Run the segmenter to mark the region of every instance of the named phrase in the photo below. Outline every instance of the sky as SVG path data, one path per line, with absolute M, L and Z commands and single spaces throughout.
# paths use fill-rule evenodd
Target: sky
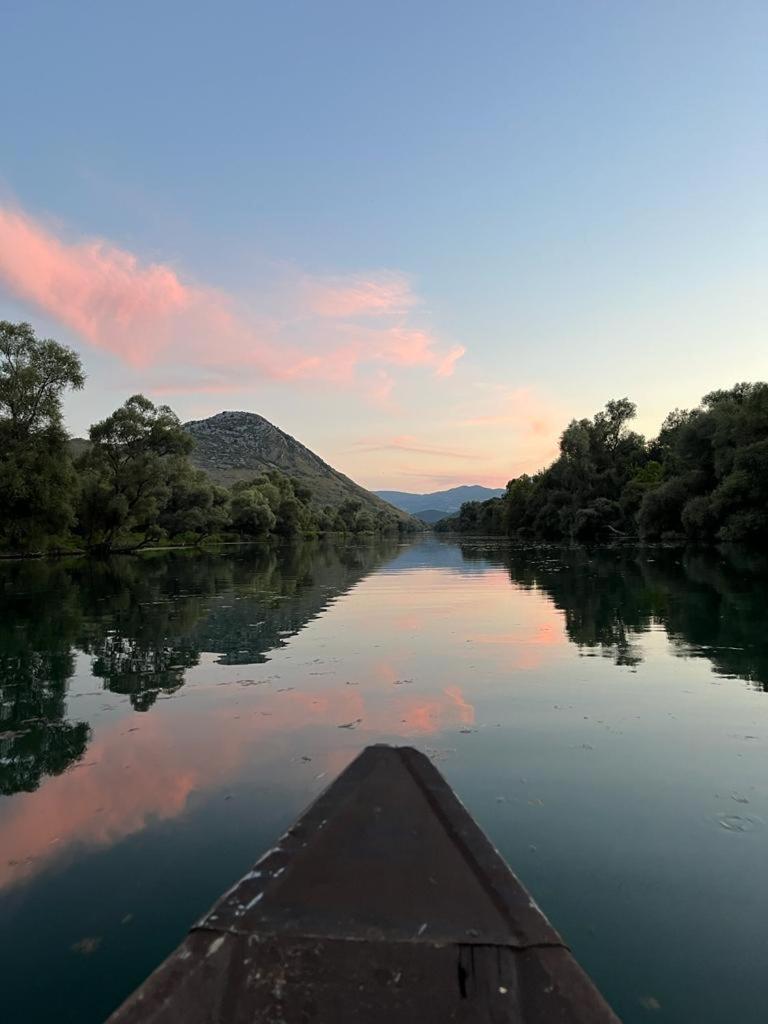
M 626 395 L 638 404 L 637 429 L 652 435 L 670 408 L 694 406 L 709 390 L 768 377 L 768 5 L 762 0 L 417 0 L 217 0 L 146 2 L 0 0 L 3 44 L 0 79 L 0 319 L 23 320 L 80 352 L 88 378 L 86 390 L 65 399 L 66 426 L 77 436 L 139 390 L 190 420 L 231 408 L 258 412 L 366 486 L 426 492 L 465 483 L 499 486 L 552 460 L 564 425 Z

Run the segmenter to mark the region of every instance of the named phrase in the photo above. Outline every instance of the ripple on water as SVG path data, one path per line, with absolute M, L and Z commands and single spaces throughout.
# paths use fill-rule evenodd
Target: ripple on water
M 750 816 L 730 815 L 725 815 L 718 817 L 718 824 L 724 829 L 731 832 L 739 832 L 741 833 L 752 832 L 762 826 L 762 822 L 758 819 Z

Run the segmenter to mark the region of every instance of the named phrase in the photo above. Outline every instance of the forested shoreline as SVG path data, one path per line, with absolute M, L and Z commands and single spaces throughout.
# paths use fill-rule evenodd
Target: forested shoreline
M 77 353 L 50 339 L 38 339 L 30 324 L 0 321 L 0 556 L 25 556 L 83 551 L 99 555 L 169 544 L 181 545 L 328 534 L 398 533 L 407 528 L 397 515 L 353 499 L 320 508 L 307 487 L 275 469 L 222 488 L 189 462 L 193 441 L 172 409 L 137 394 L 89 430 L 89 443 L 75 455 L 62 422 L 62 395 L 83 389 L 86 380 Z M 708 394 L 694 410 L 676 409 L 667 416 L 657 437 L 648 440 L 629 427 L 637 409 L 628 398 L 611 401 L 591 419 L 572 420 L 560 436 L 558 458 L 542 471 L 510 480 L 503 497 L 463 504 L 460 512 L 437 523 L 436 531 L 508 537 L 522 542 L 567 543 L 629 542 L 695 544 L 733 543 L 758 544 L 768 542 L 768 383 L 743 383 Z
M 28 556 L 82 551 L 101 555 L 165 544 L 181 545 L 330 534 L 399 533 L 406 527 L 394 512 L 366 507 L 361 500 L 349 499 L 336 506 L 317 507 L 308 488 L 275 469 L 225 487 L 215 485 L 203 471 L 194 468 L 188 459 L 194 443 L 173 410 L 137 394 L 110 415 L 90 428 L 86 449 L 74 457 L 62 420 L 62 396 L 68 391 L 82 391 L 86 381 L 77 353 L 53 340 L 37 338 L 30 324 L 0 321 L 0 556 Z
M 554 543 L 634 542 L 707 545 L 721 543 L 760 545 L 768 541 L 768 383 L 740 383 L 730 389 L 711 392 L 692 410 L 675 409 L 666 418 L 657 437 L 649 440 L 629 428 L 637 407 L 626 398 L 612 401 L 591 419 L 572 420 L 560 437 L 558 458 L 548 467 L 533 475 L 524 474 L 508 482 L 504 496 L 480 503 L 464 503 L 459 513 L 436 524 L 436 531 L 508 537 L 520 541 Z

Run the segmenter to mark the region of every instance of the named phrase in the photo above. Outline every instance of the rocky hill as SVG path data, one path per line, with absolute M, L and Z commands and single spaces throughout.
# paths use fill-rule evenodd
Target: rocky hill
M 402 520 L 412 524 L 412 517 L 365 489 L 332 467 L 308 448 L 261 416 L 247 412 L 226 411 L 203 420 L 191 421 L 184 425 L 196 443 L 190 457 L 193 464 L 204 471 L 217 483 L 228 485 L 240 479 L 248 479 L 269 469 L 277 469 L 310 488 L 316 504 L 338 506 L 346 499 L 355 498 L 367 505 L 393 512 Z

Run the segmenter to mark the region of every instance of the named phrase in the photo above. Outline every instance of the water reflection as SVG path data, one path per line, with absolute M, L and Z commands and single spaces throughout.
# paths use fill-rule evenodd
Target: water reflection
M 643 636 L 656 626 L 665 628 L 673 652 L 683 657 L 707 657 L 718 676 L 741 678 L 768 692 L 768 602 L 766 598 L 768 559 L 764 555 L 737 550 L 686 552 L 662 549 L 651 552 L 626 549 L 588 551 L 584 549 L 554 550 L 490 546 L 475 542 L 460 545 L 465 560 L 505 566 L 514 585 L 545 593 L 563 613 L 566 637 L 584 652 L 598 651 L 621 666 L 635 666 L 643 662 Z
M 10 563 L 0 569 L 0 793 L 35 790 L 45 775 L 57 775 L 84 756 L 92 732 L 88 723 L 67 717 L 67 687 L 78 651 L 90 657 L 90 673 L 110 693 L 127 696 L 134 711 L 146 712 L 160 696 L 176 693 L 204 652 L 215 652 L 218 664 L 235 665 L 264 664 L 270 652 L 282 647 L 334 599 L 397 552 L 393 541 L 347 546 L 306 543 L 280 549 L 270 547 L 241 549 L 236 555 L 193 552 L 158 553 L 106 562 Z M 764 601 L 768 559 L 739 552 L 703 553 L 521 549 L 473 542 L 460 545 L 465 566 L 504 566 L 514 586 L 545 594 L 564 615 L 564 633 L 584 653 L 598 652 L 629 668 L 643 662 L 643 638 L 653 627 L 664 627 L 673 651 L 683 657 L 706 657 L 719 675 L 738 677 L 768 691 L 768 602 Z M 530 637 L 475 634 L 473 641 L 484 644 L 514 643 L 511 669 L 534 669 L 542 664 L 543 648 L 563 641 L 555 622 L 547 621 L 532 628 Z M 462 709 L 465 700 L 456 687 L 447 686 L 436 699 L 402 702 L 400 723 L 423 733 L 431 730 L 447 705 Z M 392 616 L 395 630 L 414 633 L 424 628 L 425 616 L 412 611 Z M 353 722 L 362 714 L 362 696 L 347 693 L 335 712 Z M 380 658 L 371 664 L 371 676 L 401 685 L 397 669 Z M 455 572 L 455 546 L 443 543 L 430 546 L 433 565 L 445 554 Z
M 382 540 L 350 546 L 306 542 L 279 548 L 272 546 L 239 549 L 236 555 L 187 551 L 148 554 L 140 558 L 119 558 L 104 562 L 54 562 L 10 563 L 0 566 L 0 793 L 36 790 L 44 776 L 59 774 L 83 757 L 92 731 L 87 722 L 66 720 L 68 682 L 74 673 L 77 651 L 90 656 L 90 674 L 110 693 L 127 696 L 134 711 L 149 711 L 160 695 L 171 695 L 183 686 L 186 672 L 198 664 L 202 652 L 214 652 L 221 664 L 252 664 L 265 662 L 269 651 L 281 647 L 334 598 L 350 588 L 396 550 L 394 541 Z
M 75 590 L 66 572 L 44 563 L 6 565 L 0 579 L 0 794 L 35 790 L 43 776 L 59 774 L 84 753 L 90 734 L 89 726 L 83 722 L 65 721 L 67 682 L 75 670 L 72 643 L 80 622 L 80 608 Z
M 103 563 L 0 564 L 0 921 L 3 1022 L 99 1021 L 174 946 L 189 923 L 239 875 L 360 748 L 371 742 L 413 742 L 436 761 L 631 1024 L 644 1019 L 649 992 L 672 1020 L 763 1020 L 756 959 L 764 933 L 762 870 L 767 851 L 768 615 L 765 561 L 736 554 L 525 549 L 426 538 L 408 547 L 382 543 L 155 553 Z M 717 959 L 720 974 L 707 989 L 699 964 Z M 749 686 L 722 684 L 722 674 L 748 680 Z M 30 965 L 46 962 L 47 988 Z

